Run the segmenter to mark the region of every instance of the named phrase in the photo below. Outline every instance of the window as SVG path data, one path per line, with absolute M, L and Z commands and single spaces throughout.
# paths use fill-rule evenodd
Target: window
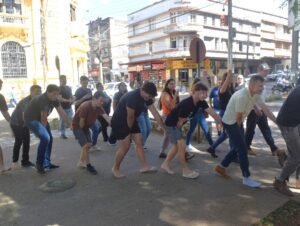
M 1 51 L 1 56 L 2 66 L 3 78 L 27 78 L 27 73 L 26 58 L 24 49 L 19 43 L 15 42 L 7 42 L 2 46 Z
M 204 25 L 207 25 L 207 17 L 205 16 L 204 15 L 203 20 Z
M 194 23 L 192 24 L 196 23 L 196 15 L 195 14 L 191 14 L 190 17 L 190 23 Z
M 132 35 L 136 35 L 137 26 L 135 24 L 132 29 Z
M 243 44 L 240 40 L 239 45 L 239 51 L 243 51 Z
M 257 33 L 257 27 L 254 25 L 252 25 L 252 31 L 253 33 Z
M 149 30 L 151 30 L 155 29 L 155 19 L 153 18 L 149 20 Z
M 176 37 L 171 37 L 170 42 L 170 48 L 177 48 L 177 42 Z
M 176 19 L 177 13 L 176 12 L 172 12 L 171 14 L 170 12 L 170 22 L 171 24 L 175 24 L 176 23 Z
M 76 7 L 71 4 L 70 7 L 70 17 L 71 21 L 76 21 Z
M 242 22 L 239 22 L 239 30 L 243 30 L 243 26 Z
M 21 14 L 21 1 L 19 0 L 0 0 L 0 12 L 2 12 L 12 14 L 16 13 L 17 14 Z
M 215 19 L 216 21 L 215 17 L 212 17 L 212 25 L 215 26 Z
M 148 42 L 148 53 L 152 54 L 153 50 L 153 49 L 152 46 L 153 48 L 153 43 L 152 42 Z
M 215 50 L 219 50 L 220 47 L 219 42 L 219 38 L 215 38 Z
M 187 43 L 187 37 L 183 37 L 183 46 L 184 50 L 186 50 L 188 46 Z
M 287 26 L 283 26 L 284 32 L 284 34 L 290 34 L 290 31 L 288 27 Z

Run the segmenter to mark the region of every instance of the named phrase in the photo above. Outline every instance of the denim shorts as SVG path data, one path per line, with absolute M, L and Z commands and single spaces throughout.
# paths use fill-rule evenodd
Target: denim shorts
M 182 139 L 182 132 L 181 128 L 173 127 L 166 126 L 166 132 L 169 138 L 171 143 L 173 144 L 177 144 L 178 141 Z
M 75 137 L 78 141 L 81 147 L 82 147 L 88 143 L 92 144 L 91 134 L 89 129 L 83 130 L 85 129 L 75 128 L 73 129 L 73 133 Z

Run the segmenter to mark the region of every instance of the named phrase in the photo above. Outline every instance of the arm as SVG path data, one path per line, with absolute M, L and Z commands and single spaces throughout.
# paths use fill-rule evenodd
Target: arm
M 148 107 L 148 108 L 155 119 L 159 124 L 162 129 L 164 130 L 165 127 L 163 121 L 161 117 L 156 109 L 153 104 L 149 106 Z
M 219 91 L 221 93 L 225 93 L 225 92 L 230 84 L 232 79 L 232 71 L 230 70 L 229 69 L 228 74 L 224 82 Z
M 63 120 L 67 125 L 69 127 L 71 127 L 71 123 L 68 118 L 65 112 L 61 106 L 57 107 L 56 108 L 56 109 L 58 113 Z
M 127 107 L 126 106 L 127 110 L 127 124 L 130 129 L 132 128 L 134 122 L 135 116 L 135 110 L 131 108 Z
M 79 126 L 82 130 L 85 126 L 85 118 L 80 118 L 79 125 Z
M 113 100 L 113 111 L 115 111 L 117 106 L 117 102 L 114 98 Z
M 276 119 L 276 117 L 274 115 L 265 104 L 266 103 L 261 102 L 263 103 L 259 103 L 259 105 L 266 116 L 272 120 L 275 124 L 277 124 Z
M 48 116 L 48 112 L 42 111 L 40 112 L 41 122 L 45 127 L 48 123 L 47 116 Z
M 183 125 L 187 120 L 188 119 L 179 117 L 176 127 L 179 128 L 181 128 Z
M 3 116 L 7 122 L 10 122 L 10 115 L 8 111 L 7 110 L 5 111 L 1 111 L 1 112 Z
M 222 124 L 222 121 L 220 116 L 216 113 L 215 112 L 212 108 L 209 108 L 205 109 L 206 112 L 214 118 L 214 120 L 220 124 Z
M 111 125 L 110 117 L 105 113 L 101 115 L 103 116 L 102 117 L 106 120 L 109 125 Z
M 93 94 L 89 93 L 87 94 L 80 99 L 77 100 L 76 99 L 74 103 L 76 107 L 77 106 L 79 105 L 86 100 L 91 98 L 93 96 L 91 95 Z
M 164 103 L 169 110 L 171 110 L 173 107 L 174 106 L 176 105 L 176 100 L 175 96 L 172 100 L 170 97 L 170 96 L 164 93 L 162 95 L 162 101 L 164 101 Z
M 243 117 L 244 113 L 242 112 L 237 112 L 236 117 L 236 119 L 238 126 L 241 126 L 243 122 L 242 119 L 243 121 Z

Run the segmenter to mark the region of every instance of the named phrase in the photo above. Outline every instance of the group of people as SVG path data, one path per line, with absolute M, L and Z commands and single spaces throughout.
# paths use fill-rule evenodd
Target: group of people
M 159 157 L 164 159 L 160 168 L 168 174 L 175 174 L 170 165 L 170 163 L 177 154 L 184 178 L 193 179 L 198 177 L 199 173 L 189 168 L 187 162 L 194 154 L 197 149 L 191 145 L 191 138 L 194 130 L 199 122 L 209 145 L 207 151 L 212 157 L 217 158 L 216 149 L 228 137 L 230 149 L 222 161 L 215 168 L 215 172 L 225 178 L 230 178 L 226 169 L 233 161 L 240 164 L 243 178 L 242 182 L 245 186 L 254 187 L 260 187 L 261 183 L 251 178 L 249 167 L 248 155 L 257 155 L 251 148 L 256 125 L 259 127 L 273 155 L 278 155 L 282 161 L 283 165 L 282 173 L 274 181 L 274 187 L 280 192 L 287 195 L 293 195 L 286 183 L 290 175 L 297 170 L 297 180 L 300 172 L 300 143 L 299 114 L 295 114 L 300 106 L 296 104 L 300 94 L 300 88 L 295 88 L 289 96 L 280 111 L 277 119 L 264 103 L 264 79 L 270 69 L 268 64 L 264 63 L 258 66 L 258 73 L 250 78 L 249 83 L 245 85 L 243 75 L 238 75 L 236 82 L 231 71 L 226 72 L 208 94 L 209 89 L 199 78 L 195 79 L 191 87 L 190 94 L 187 98 L 180 100 L 174 79 L 167 80 L 156 105 L 157 88 L 152 82 L 145 82 L 137 89 L 127 92 L 126 84 L 121 82 L 119 86 L 119 91 L 114 95 L 113 100 L 106 94 L 101 83 L 97 84 L 97 90 L 93 95 L 91 90 L 87 87 L 88 79 L 85 75 L 80 78 L 81 87 L 77 89 L 73 97 L 71 88 L 66 85 L 66 76 L 60 76 L 60 86 L 48 85 L 45 93 L 41 94 L 41 87 L 33 85 L 30 90 L 30 95 L 19 102 L 11 117 L 9 116 L 4 98 L 0 95 L 0 109 L 5 118 L 10 124 L 15 136 L 15 142 L 13 154 L 13 166 L 18 164 L 20 146 L 23 145 L 22 166 L 26 167 L 35 165 L 38 173 L 43 174 L 48 170 L 60 167 L 51 162 L 51 153 L 53 139 L 47 117 L 55 107 L 61 118 L 60 129 L 62 139 L 67 139 L 65 131 L 66 126 L 72 128 L 75 137 L 81 147 L 78 167 L 86 169 L 90 174 L 97 174 L 97 170 L 91 163 L 89 157 L 89 151 L 96 146 L 99 133 L 102 132 L 104 141 L 114 145 L 118 139 L 118 147 L 112 168 L 112 172 L 115 178 L 121 178 L 125 177 L 121 170 L 121 164 L 130 147 L 131 143 L 134 143 L 140 166 L 140 173 L 149 173 L 157 171 L 156 167 L 148 164 L 144 152 L 147 139 L 151 130 L 151 124 L 148 113 L 149 110 L 162 129 L 164 134 Z M 267 117 L 278 125 L 287 144 L 287 152 L 276 147 L 268 122 Z M 40 140 L 35 164 L 29 161 L 30 129 Z M 218 137 L 214 143 L 206 119 L 208 114 L 216 121 Z M 183 128 L 188 121 L 190 126 L 185 139 L 183 135 Z M 4 171 L 2 152 L 0 148 L 0 170 Z M 111 119 L 109 115 L 112 102 L 114 111 Z M 75 104 L 75 115 L 73 116 L 72 104 Z M 107 129 L 111 125 L 111 131 L 108 136 Z M 247 119 L 245 133 L 243 123 Z M 209 95 L 210 102 L 205 101 Z M 167 151 L 169 144 L 173 146 Z M 296 185 L 300 188 L 299 181 Z

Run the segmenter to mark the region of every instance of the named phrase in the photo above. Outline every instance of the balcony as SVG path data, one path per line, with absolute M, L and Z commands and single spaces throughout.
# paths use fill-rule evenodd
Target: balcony
M 167 34 L 182 33 L 197 33 L 201 31 L 202 30 L 202 26 L 201 25 L 191 24 L 171 24 L 167 26 L 163 29 L 163 32 Z
M 276 32 L 276 29 L 274 25 L 267 25 L 269 24 L 262 23 L 261 26 L 261 31 L 264 31 L 274 33 Z
M 286 58 L 290 58 L 291 56 L 291 50 L 283 49 L 275 49 L 275 57 Z
M 265 39 L 274 40 L 275 38 L 275 37 L 274 33 L 261 32 L 261 38 Z
M 275 43 L 263 42 L 262 40 L 261 44 L 261 48 L 263 49 L 267 49 L 274 50 L 275 48 Z
M 16 14 L 2 13 L 1 11 L 0 16 L 0 28 L 20 28 L 25 29 L 29 28 L 29 17 L 22 15 Z
M 290 34 L 285 34 L 281 33 L 277 32 L 279 33 L 275 33 L 275 39 L 278 41 L 288 42 L 291 43 L 292 39 L 292 35 Z

